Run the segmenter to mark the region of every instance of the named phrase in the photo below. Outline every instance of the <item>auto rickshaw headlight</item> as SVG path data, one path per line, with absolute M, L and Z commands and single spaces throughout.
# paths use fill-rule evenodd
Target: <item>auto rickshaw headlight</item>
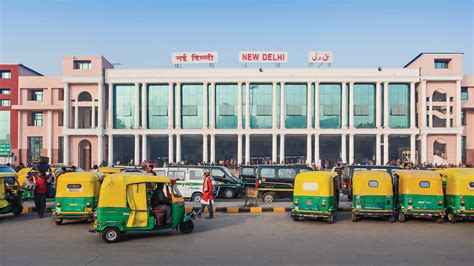
M 92 203 L 88 202 L 86 204 L 87 207 L 90 207 L 92 205 L 90 204 Z
M 464 207 L 465 205 L 465 201 L 466 200 L 462 199 L 460 201 L 460 206 Z
M 408 199 L 408 205 L 412 206 L 411 205 L 413 204 L 412 199 Z
M 441 206 L 442 206 L 443 202 L 442 199 L 439 199 L 438 201 L 438 205 Z
M 300 205 L 299 204 L 299 203 L 298 199 L 295 199 L 294 204 L 296 206 Z
M 61 203 L 59 202 L 57 202 L 56 205 L 57 207 L 61 207 Z
M 325 206 L 326 208 L 326 200 L 322 200 L 321 206 L 324 208 Z

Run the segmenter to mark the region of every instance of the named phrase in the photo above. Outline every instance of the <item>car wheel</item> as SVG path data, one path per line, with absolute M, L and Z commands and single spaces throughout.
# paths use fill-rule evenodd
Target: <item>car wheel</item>
M 191 200 L 193 202 L 195 202 L 200 203 L 202 198 L 202 194 L 200 193 L 196 193 L 192 195 Z
M 398 221 L 404 223 L 402 222 L 406 222 L 406 216 L 403 212 L 399 212 L 398 217 Z
M 263 202 L 268 203 L 272 203 L 276 197 L 276 194 L 272 192 L 268 192 L 264 194 L 263 194 L 262 198 Z
M 225 189 L 223 193 L 225 198 L 228 199 L 233 199 L 236 195 L 234 194 L 236 194 L 234 190 L 230 188 L 226 188 L 228 189 Z
M 184 234 L 188 234 L 192 232 L 194 228 L 194 223 L 190 220 L 185 222 L 184 222 L 179 225 L 179 230 Z
M 110 227 L 102 231 L 101 235 L 103 240 L 107 243 L 112 243 L 117 242 L 121 239 L 120 238 L 121 233 L 118 228 L 114 227 Z
M 447 217 L 449 222 L 451 223 L 455 223 L 457 222 L 456 215 L 451 212 L 448 212 L 448 213 Z
M 63 219 L 58 219 L 54 221 L 56 225 L 61 225 L 63 221 Z
M 352 222 L 357 222 L 358 220 L 358 216 L 357 215 L 353 213 L 352 216 Z
M 334 215 L 330 215 L 328 218 L 327 222 L 329 223 L 327 224 L 333 224 L 335 219 L 335 216 Z

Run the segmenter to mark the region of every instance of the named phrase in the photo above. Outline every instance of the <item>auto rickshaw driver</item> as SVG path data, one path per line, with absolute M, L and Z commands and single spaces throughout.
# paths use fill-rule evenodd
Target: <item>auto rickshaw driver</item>
M 157 215 L 157 210 L 162 211 L 165 213 L 165 225 L 167 225 L 171 223 L 171 200 L 167 197 L 166 196 L 164 192 L 164 187 L 163 183 L 156 183 L 154 189 L 150 199 L 151 212 L 155 215 L 155 218 L 160 219 Z

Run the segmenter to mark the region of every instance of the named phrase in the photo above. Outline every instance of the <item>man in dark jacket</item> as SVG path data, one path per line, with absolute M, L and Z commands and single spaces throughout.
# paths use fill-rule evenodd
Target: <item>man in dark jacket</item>
M 171 223 L 171 201 L 165 195 L 163 189 L 163 183 L 158 183 L 156 188 L 153 192 L 153 194 L 150 200 L 150 204 L 152 209 L 156 210 L 159 209 L 164 210 L 165 214 L 166 225 Z

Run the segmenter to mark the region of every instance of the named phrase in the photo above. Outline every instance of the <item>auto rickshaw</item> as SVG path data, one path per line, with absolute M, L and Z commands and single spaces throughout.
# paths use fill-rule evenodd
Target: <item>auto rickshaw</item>
M 356 222 L 359 217 L 388 217 L 391 223 L 395 222 L 394 208 L 395 208 L 393 193 L 392 176 L 385 171 L 372 171 L 358 171 L 354 173 L 352 180 L 353 198 L 352 221 Z
M 334 179 L 338 176 L 335 172 L 315 171 L 299 173 L 295 178 L 292 209 L 291 216 L 293 220 L 298 221 L 302 218 L 324 218 L 330 224 L 334 222 L 335 214 L 338 205 L 337 198 L 337 180 Z
M 56 224 L 58 225 L 62 224 L 63 220 L 85 220 L 92 221 L 94 212 L 97 206 L 100 186 L 100 178 L 98 174 L 91 172 L 71 172 L 60 175 L 57 180 L 55 203 L 55 207 L 53 213 L 53 218 Z
M 22 188 L 24 184 L 29 178 L 36 176 L 38 172 L 33 166 L 33 168 L 27 167 L 29 168 L 24 168 L 19 171 L 18 174 L 18 180 L 20 184 Z M 55 189 L 56 191 L 55 184 L 56 180 L 55 179 L 58 169 L 56 168 L 50 168 L 52 177 L 49 180 L 47 186 L 47 197 L 49 198 L 53 198 L 55 194 Z M 33 199 L 34 195 L 33 191 L 24 189 L 26 190 L 23 190 L 23 199 L 26 200 Z
M 474 219 L 474 172 L 471 168 L 471 172 L 467 171 L 461 171 L 455 172 L 447 176 L 446 193 L 446 199 L 447 217 L 449 222 L 454 223 L 459 220 L 466 219 Z
M 17 216 L 21 214 L 23 209 L 22 204 L 22 194 L 21 187 L 17 179 L 17 176 L 14 170 L 12 168 L 13 172 L 0 172 L 0 214 L 12 213 Z
M 398 179 L 398 201 L 397 205 L 398 213 L 398 220 L 401 222 L 405 222 L 407 216 L 418 217 L 438 217 L 437 221 L 441 223 L 444 222 L 445 212 L 442 182 L 440 174 L 434 171 L 424 170 L 399 170 L 395 172 Z
M 194 212 L 185 215 L 184 200 L 173 181 L 166 177 L 159 177 L 144 173 L 118 173 L 106 176 L 104 179 L 100 189 L 99 201 L 97 210 L 95 214 L 95 220 L 90 231 L 100 233 L 104 242 L 111 243 L 119 241 L 124 233 L 131 231 L 163 231 L 171 229 L 178 229 L 183 233 L 191 233 L 194 228 Z M 158 210 L 152 209 L 149 203 L 151 202 L 150 197 L 153 193 L 147 193 L 147 186 L 160 184 L 164 185 L 164 192 L 171 203 L 171 223 L 167 225 L 164 221 L 164 214 Z

